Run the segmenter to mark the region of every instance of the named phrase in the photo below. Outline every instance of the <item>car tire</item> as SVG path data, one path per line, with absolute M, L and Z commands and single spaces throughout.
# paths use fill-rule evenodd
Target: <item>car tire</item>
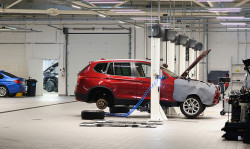
M 6 97 L 8 95 L 8 91 L 7 87 L 3 86 L 0 86 L 0 97 Z
M 45 89 L 49 92 L 50 92 L 54 91 L 55 85 L 56 84 L 52 81 L 47 81 L 45 87 Z
M 9 97 L 15 97 L 17 93 L 11 93 L 10 95 L 9 93 Z
M 188 97 L 183 103 L 182 102 L 180 108 L 182 113 L 188 118 L 193 119 L 193 118 L 197 118 L 197 116 L 204 111 L 204 109 L 203 105 L 198 97 L 194 96 L 192 96 Z
M 110 107 L 110 113 L 128 113 L 130 110 L 128 106 L 113 106 L 115 107 Z
M 100 119 L 104 119 L 104 111 L 98 110 L 83 110 L 81 113 L 81 118 L 84 120 L 89 120 Z

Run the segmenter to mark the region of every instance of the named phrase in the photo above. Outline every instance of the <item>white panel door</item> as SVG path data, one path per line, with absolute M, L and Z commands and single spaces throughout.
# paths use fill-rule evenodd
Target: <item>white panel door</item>
M 90 61 L 100 60 L 101 58 L 110 59 L 128 59 L 129 57 L 129 47 L 128 34 L 70 34 L 69 36 L 68 55 L 68 95 L 74 95 L 74 92 L 75 86 L 77 82 L 77 74 L 86 66 L 87 66 Z

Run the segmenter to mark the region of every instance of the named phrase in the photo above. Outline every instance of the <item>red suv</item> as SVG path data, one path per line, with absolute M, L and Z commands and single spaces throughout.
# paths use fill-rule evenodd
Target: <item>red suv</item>
M 91 103 L 95 103 L 99 109 L 105 109 L 107 106 L 112 107 L 116 105 L 135 105 L 143 96 L 146 91 L 150 86 L 151 66 L 149 61 L 137 60 L 127 59 L 129 60 L 102 60 L 90 62 L 78 75 L 78 79 L 75 91 L 75 96 L 76 100 Z M 183 74 L 179 77 L 165 67 L 161 67 L 163 78 L 160 84 L 160 102 L 161 106 L 169 107 L 174 106 L 179 106 L 183 114 L 189 118 L 195 118 L 209 106 L 217 104 L 220 94 L 217 87 L 214 85 L 209 83 L 196 80 L 186 79 L 189 71 L 204 57 L 211 51 L 207 50 L 201 55 L 197 59 Z M 150 93 L 149 93 L 141 105 L 143 107 L 149 107 Z

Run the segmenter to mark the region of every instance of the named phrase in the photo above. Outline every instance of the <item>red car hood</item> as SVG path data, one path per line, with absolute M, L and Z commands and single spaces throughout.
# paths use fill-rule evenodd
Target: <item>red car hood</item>
M 184 78 L 187 76 L 191 69 L 197 65 L 198 62 L 199 64 L 200 60 L 202 60 L 205 56 L 209 55 L 207 54 L 212 50 L 210 49 L 209 49 L 205 51 L 190 65 L 182 74 L 181 77 Z

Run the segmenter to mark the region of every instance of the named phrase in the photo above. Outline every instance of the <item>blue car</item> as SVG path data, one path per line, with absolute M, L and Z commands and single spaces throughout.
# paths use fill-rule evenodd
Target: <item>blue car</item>
M 13 97 L 18 93 L 25 92 L 27 92 L 27 88 L 26 81 L 24 78 L 20 78 L 14 75 L 9 73 L 2 70 L 0 72 L 0 97 L 4 97 L 8 96 Z

